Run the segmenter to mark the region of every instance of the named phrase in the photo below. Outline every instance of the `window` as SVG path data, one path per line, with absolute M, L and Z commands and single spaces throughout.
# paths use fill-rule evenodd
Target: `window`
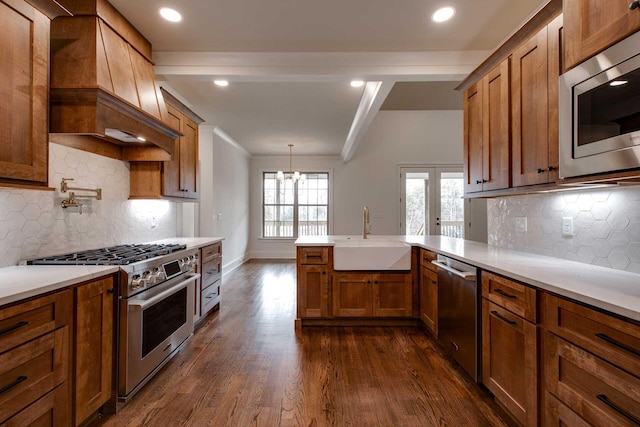
M 305 173 L 306 179 L 295 183 L 288 179 L 282 182 L 278 180 L 276 172 L 263 172 L 263 238 L 295 238 L 308 235 L 328 235 L 328 227 L 329 173 Z

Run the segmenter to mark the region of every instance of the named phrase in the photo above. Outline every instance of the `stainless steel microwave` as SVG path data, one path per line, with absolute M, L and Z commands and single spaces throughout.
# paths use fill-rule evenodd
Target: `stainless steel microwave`
M 640 168 L 640 31 L 623 40 L 564 74 L 560 78 L 559 97 L 560 177 L 565 178 Z

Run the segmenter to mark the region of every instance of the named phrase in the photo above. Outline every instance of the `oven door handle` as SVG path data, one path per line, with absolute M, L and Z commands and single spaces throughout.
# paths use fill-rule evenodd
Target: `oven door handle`
M 132 308 L 137 308 L 143 310 L 148 307 L 155 304 L 160 301 L 167 297 L 188 286 L 192 282 L 196 281 L 200 276 L 199 272 L 189 275 L 189 277 L 168 289 L 159 293 L 151 298 L 145 300 L 135 299 L 129 301 L 128 306 Z

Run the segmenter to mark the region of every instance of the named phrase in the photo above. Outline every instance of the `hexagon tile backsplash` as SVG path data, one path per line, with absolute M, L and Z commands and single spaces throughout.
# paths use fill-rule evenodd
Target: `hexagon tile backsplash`
M 488 241 L 490 245 L 540 254 L 623 270 L 640 273 L 640 187 L 625 187 L 620 188 L 585 190 L 544 194 L 509 197 L 488 200 Z M 569 236 L 562 236 L 562 217 L 573 218 L 573 234 Z M 516 226 L 516 218 L 526 217 L 526 231 L 519 231 Z
M 116 160 L 56 144 L 49 143 L 49 185 L 56 188 L 55 192 L 47 191 L 0 188 L 0 267 L 14 265 L 21 261 L 45 256 L 126 243 L 137 243 L 176 236 L 177 230 L 176 203 L 167 201 L 145 200 L 128 200 L 129 190 L 129 162 Z M 60 204 L 69 194 L 60 192 L 60 184 L 63 177 L 75 179 L 68 184 L 73 187 L 102 188 L 102 200 L 88 199 L 80 196 L 89 192 L 76 191 L 76 199 L 83 203 L 83 214 L 75 207 L 63 209 Z

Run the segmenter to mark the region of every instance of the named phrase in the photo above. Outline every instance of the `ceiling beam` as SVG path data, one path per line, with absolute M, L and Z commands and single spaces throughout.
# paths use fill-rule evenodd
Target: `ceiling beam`
M 367 82 L 359 105 L 344 145 L 341 154 L 343 161 L 347 162 L 351 159 L 364 135 L 375 117 L 382 104 L 393 87 L 395 81 L 371 81 Z

